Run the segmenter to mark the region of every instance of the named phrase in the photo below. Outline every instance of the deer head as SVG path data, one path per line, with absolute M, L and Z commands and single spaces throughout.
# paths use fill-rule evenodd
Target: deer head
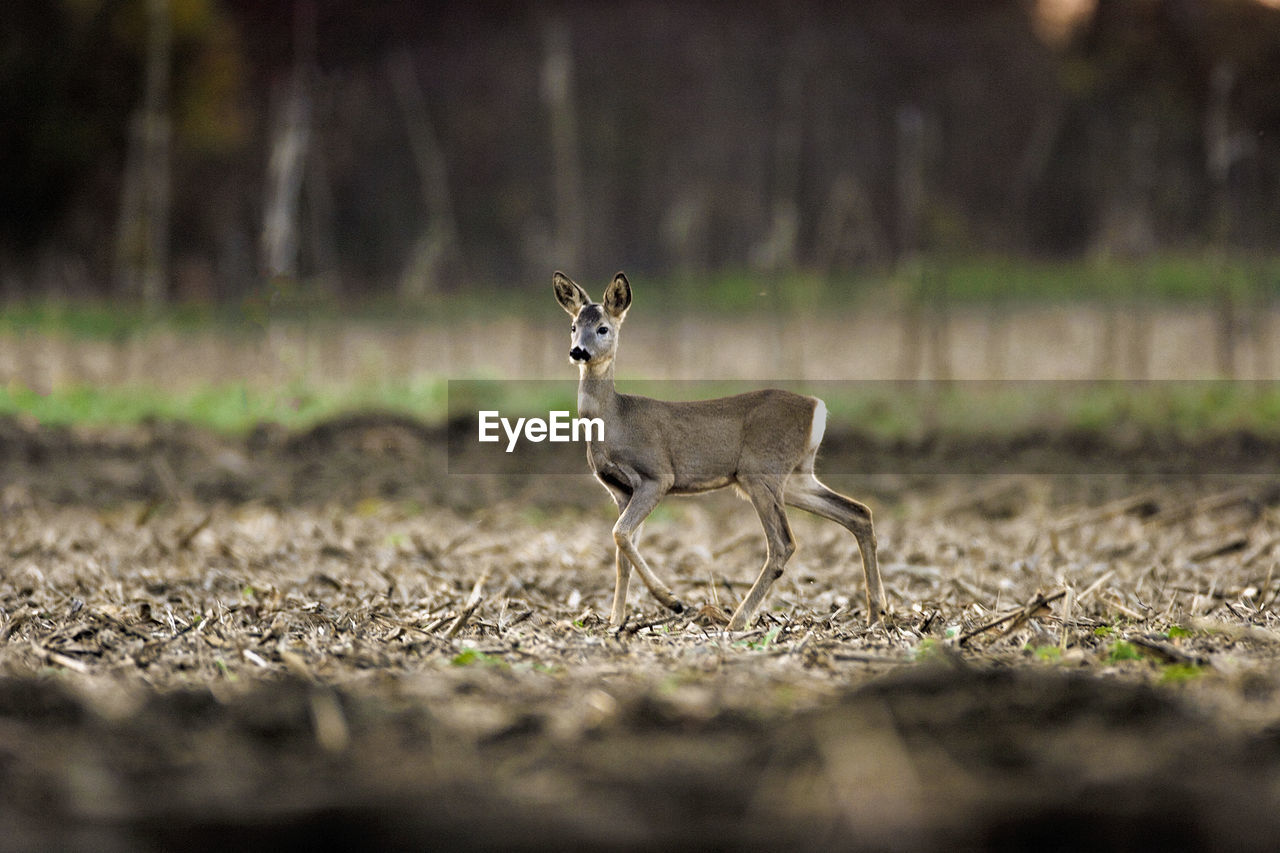
M 582 371 L 593 374 L 603 373 L 611 365 L 617 351 L 619 331 L 632 299 L 630 286 L 625 275 L 619 272 L 607 288 L 602 303 L 593 303 L 584 289 L 560 272 L 556 272 L 552 278 L 557 301 L 573 319 L 571 330 L 570 360 L 579 366 Z

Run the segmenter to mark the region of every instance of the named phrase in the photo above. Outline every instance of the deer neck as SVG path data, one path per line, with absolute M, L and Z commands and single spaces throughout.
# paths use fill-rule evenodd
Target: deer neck
M 578 391 L 578 416 L 584 418 L 605 417 L 612 413 L 618 396 L 614 384 L 614 366 L 612 357 L 605 365 L 598 367 L 583 364 L 580 368 L 580 379 Z

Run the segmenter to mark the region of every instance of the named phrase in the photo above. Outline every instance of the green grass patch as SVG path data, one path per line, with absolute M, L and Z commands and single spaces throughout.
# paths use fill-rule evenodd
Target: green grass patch
M 175 391 L 139 386 L 110 387 L 68 386 L 43 395 L 16 383 L 0 388 L 0 415 L 24 415 L 46 425 L 128 425 L 150 420 L 187 422 L 229 434 L 242 433 L 263 422 L 275 422 L 295 430 L 305 428 L 323 420 L 351 411 L 373 410 L 403 413 L 431 422 L 441 422 L 445 415 L 445 383 L 439 379 L 414 383 L 392 384 L 340 389 L 325 389 L 297 386 L 275 391 L 260 390 L 238 383 Z
M 551 411 L 567 411 L 573 416 L 577 414 L 577 381 L 573 379 L 543 380 L 513 380 L 477 379 L 448 381 L 446 389 L 448 414 L 450 418 L 474 419 L 481 410 L 496 410 L 511 421 L 519 417 L 540 417 L 545 419 Z
M 500 658 L 483 652 L 473 648 L 467 647 L 450 659 L 451 665 L 460 667 L 480 665 L 478 666 L 501 667 L 506 666 L 506 662 Z
M 1203 440 L 1243 431 L 1265 438 L 1280 438 L 1280 383 L 1208 381 L 1154 382 L 1018 381 L 961 381 L 949 383 L 813 383 L 805 389 L 825 399 L 831 414 L 828 424 L 849 424 L 876 437 L 892 440 L 918 438 L 932 433 L 958 436 L 1009 437 L 1032 433 L 1097 435 L 1152 435 L 1185 440 Z
M 1162 668 L 1159 680 L 1159 684 L 1182 684 L 1202 676 L 1205 668 L 1194 664 L 1177 663 L 1167 665 Z
M 746 640 L 738 641 L 735 646 L 742 647 L 754 651 L 765 651 L 775 642 L 781 630 L 781 626 L 773 626 L 763 637 L 752 640 Z
M 1053 645 L 1049 645 L 1031 646 L 1029 643 L 1025 648 L 1039 660 L 1048 663 L 1058 662 L 1062 656 L 1062 650 L 1059 646 Z
M 1115 664 L 1125 661 L 1137 660 L 1141 659 L 1142 655 L 1138 648 L 1130 642 L 1123 640 L 1119 640 L 1112 644 L 1106 656 L 1106 661 L 1111 664 Z
M 1266 439 L 1280 439 L 1280 383 L 1199 381 L 1131 383 L 962 381 L 953 383 L 833 382 L 797 383 L 788 387 L 824 398 L 830 411 L 828 432 L 852 429 L 879 440 L 911 442 L 938 435 L 966 438 L 1008 439 L 1032 434 L 1138 438 L 1148 436 L 1198 442 L 1242 432 Z M 153 420 L 186 422 L 229 434 L 243 433 L 260 422 L 274 422 L 296 430 L 354 411 L 382 411 L 410 416 L 428 423 L 441 423 L 448 417 L 473 420 L 480 409 L 495 409 L 507 417 L 546 417 L 549 411 L 564 411 L 576 416 L 576 384 L 572 381 L 450 382 L 422 377 L 418 380 L 339 386 L 295 382 L 276 390 L 235 383 L 172 390 L 146 386 L 64 386 L 42 394 L 15 382 L 0 387 L 0 415 L 23 415 L 49 425 L 121 425 Z M 668 399 L 702 399 L 761 387 L 761 383 L 656 383 L 619 381 L 620 390 Z
M 926 637 L 921 640 L 914 650 L 913 657 L 914 661 L 919 663 L 945 661 L 948 657 L 947 653 L 943 644 L 935 638 Z
M 1205 254 L 1166 254 L 1138 261 L 1046 260 L 980 256 L 956 259 L 935 269 L 945 294 L 956 302 L 1060 302 L 1082 300 L 1108 301 L 1191 302 L 1219 298 L 1223 288 L 1235 298 L 1280 294 L 1280 259 L 1224 256 Z

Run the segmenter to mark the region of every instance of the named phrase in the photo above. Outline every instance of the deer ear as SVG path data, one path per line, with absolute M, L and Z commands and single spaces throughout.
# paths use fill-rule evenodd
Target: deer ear
M 561 272 L 556 271 L 553 276 L 553 285 L 557 301 L 571 316 L 576 317 L 583 306 L 590 303 L 590 298 L 584 289 L 570 279 Z
M 603 306 L 608 313 L 621 322 L 630 306 L 632 299 L 632 293 L 628 280 L 622 272 L 618 272 L 606 290 L 603 301 Z

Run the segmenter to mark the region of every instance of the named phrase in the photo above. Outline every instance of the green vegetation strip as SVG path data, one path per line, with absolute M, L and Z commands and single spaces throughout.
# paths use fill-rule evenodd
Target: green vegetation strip
M 1163 254 L 1139 261 L 1059 260 L 980 256 L 934 257 L 908 268 L 824 273 L 797 271 L 766 275 L 748 270 L 723 270 L 687 277 L 648 276 L 644 270 L 630 270 L 635 287 L 665 303 L 670 310 L 702 312 L 724 317 L 803 312 L 828 312 L 865 297 L 976 304 L 1094 302 L 1213 303 L 1226 296 L 1244 303 L 1261 304 L 1280 295 L 1280 256 L 1220 255 L 1211 253 Z M 119 339 L 156 330 L 190 331 L 211 329 L 233 334 L 259 335 L 272 322 L 337 323 L 355 321 L 392 325 L 450 322 L 463 318 L 524 315 L 547 310 L 550 303 L 550 269 L 544 279 L 503 283 L 476 281 L 408 303 L 384 298 L 347 300 L 302 281 L 270 281 L 242 300 L 219 305 L 196 303 L 151 307 L 103 301 L 30 300 L 9 302 L 0 307 L 0 334 L 41 333 L 93 339 Z M 594 293 L 605 283 L 583 277 L 580 282 Z
M 1205 382 L 1154 383 L 1020 382 L 958 382 L 945 384 L 876 382 L 860 383 L 819 383 L 811 390 L 824 398 L 830 410 L 829 430 L 856 432 L 886 441 L 913 441 L 932 435 L 1008 438 L 1034 433 L 1133 436 L 1157 435 L 1188 441 L 1244 432 L 1264 438 L 1280 438 L 1280 383 Z M 407 415 L 435 425 L 450 417 L 472 419 L 479 408 L 490 408 L 525 415 L 575 409 L 572 383 L 537 382 L 483 383 L 484 399 L 474 396 L 475 385 L 466 383 L 451 401 L 449 384 L 442 379 L 343 387 L 326 387 L 297 384 L 282 389 L 261 389 L 238 383 L 174 391 L 152 387 L 64 387 L 42 394 L 16 383 L 0 388 L 0 415 L 21 415 L 49 425 L 133 424 L 147 420 L 180 421 L 231 434 L 244 432 L 261 422 L 274 422 L 296 430 L 336 416 L 357 411 L 381 411 Z M 700 398 L 747 389 L 744 383 L 676 383 L 665 396 L 663 383 L 635 383 L 639 392 L 675 398 L 694 390 Z
M 402 413 L 430 422 L 442 422 L 445 416 L 446 383 L 442 380 L 427 380 L 422 382 L 333 389 L 295 386 L 275 391 L 257 389 L 238 383 L 173 392 L 153 387 L 65 387 L 43 395 L 17 384 L 0 388 L 0 415 L 23 415 L 45 425 L 128 425 L 150 420 L 186 422 L 228 434 L 245 433 L 259 423 L 272 422 L 297 430 L 345 413 L 372 410 Z
M 919 438 L 931 434 L 1012 437 L 1034 432 L 1119 436 L 1156 435 L 1185 440 L 1210 438 L 1244 431 L 1264 438 L 1280 437 L 1280 383 L 1215 381 L 1126 383 L 1114 382 L 977 382 L 913 385 L 907 391 L 825 396 L 831 415 L 828 424 L 851 425 L 874 436 L 892 440 Z

